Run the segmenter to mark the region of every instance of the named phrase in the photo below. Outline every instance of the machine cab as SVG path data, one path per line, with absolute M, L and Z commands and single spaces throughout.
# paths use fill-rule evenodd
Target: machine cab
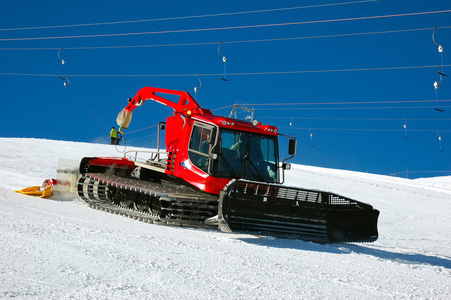
M 199 122 L 194 122 L 191 133 L 188 150 L 188 156 L 192 164 L 204 172 L 214 177 L 231 179 L 236 178 L 260 181 L 271 183 L 277 183 L 279 180 L 278 169 L 278 149 L 277 136 L 242 130 L 237 126 L 232 129 L 216 126 Z

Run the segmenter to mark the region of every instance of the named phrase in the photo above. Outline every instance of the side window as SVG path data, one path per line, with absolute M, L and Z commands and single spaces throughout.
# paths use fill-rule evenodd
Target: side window
M 192 163 L 199 168 L 207 172 L 207 161 L 209 150 L 210 141 L 212 129 L 195 125 L 193 128 L 189 145 L 189 157 Z
M 203 128 L 200 143 L 200 152 L 205 153 L 203 154 L 208 154 L 209 150 L 210 139 L 211 135 L 211 130 L 209 129 Z
M 191 137 L 190 142 L 189 149 L 198 151 L 199 147 L 200 141 L 202 133 L 202 128 L 197 126 L 194 126 Z
M 207 154 L 208 154 L 208 150 L 210 141 L 211 133 L 211 129 L 198 126 L 194 126 L 190 142 L 189 149 Z
M 275 149 L 276 149 L 275 145 L 275 141 L 272 139 L 262 139 L 261 142 L 261 148 L 264 160 L 273 163 L 275 163 L 276 158 Z

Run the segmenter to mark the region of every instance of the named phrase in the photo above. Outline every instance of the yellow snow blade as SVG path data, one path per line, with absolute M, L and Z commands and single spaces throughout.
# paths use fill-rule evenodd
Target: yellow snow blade
M 42 194 L 42 191 L 40 191 L 40 186 L 32 186 L 34 187 L 23 188 L 25 189 L 19 190 L 14 191 L 16 192 L 29 195 L 37 195 Z
M 49 186 L 45 188 L 42 192 L 43 192 L 41 196 L 39 197 L 44 198 L 51 196 L 52 194 L 52 186 Z
M 42 187 L 38 186 L 32 186 L 34 187 L 30 187 L 20 190 L 19 190 L 14 191 L 22 194 L 35 196 L 39 196 L 42 198 L 48 197 L 51 196 L 52 192 L 51 191 L 51 186 L 49 186 L 42 190 L 40 188 Z

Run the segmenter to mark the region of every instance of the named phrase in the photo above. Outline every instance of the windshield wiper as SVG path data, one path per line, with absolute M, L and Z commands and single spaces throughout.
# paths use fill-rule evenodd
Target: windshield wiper
M 239 177 L 232 165 L 230 163 L 222 153 L 219 153 L 221 158 L 223 159 L 223 161 L 228 173 L 233 177 L 231 178 L 239 179 Z
M 250 164 L 251 168 L 250 167 L 251 171 L 253 169 L 254 176 L 256 176 L 258 181 L 265 181 L 262 175 L 259 171 L 255 164 L 251 161 L 248 154 L 246 154 L 243 158 L 243 160 L 247 160 Z

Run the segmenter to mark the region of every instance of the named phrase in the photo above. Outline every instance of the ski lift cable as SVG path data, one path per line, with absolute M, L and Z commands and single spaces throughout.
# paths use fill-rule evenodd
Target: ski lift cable
M 295 119 L 304 120 L 336 120 L 355 121 L 404 121 L 407 119 L 393 118 L 331 118 L 317 117 L 319 118 L 313 117 L 283 117 L 265 116 L 261 116 L 258 118 L 265 119 L 263 118 L 280 119 L 284 119 L 297 120 Z M 413 119 L 411 118 L 408 120 L 413 121 L 451 121 L 451 118 L 445 118 L 439 119 L 435 118 L 431 119 Z
M 131 131 L 129 131 L 128 134 L 133 133 L 134 133 L 148 129 L 154 128 L 158 126 L 159 125 L 152 125 L 154 126 L 150 126 L 143 128 L 138 129 Z
M 280 129 L 288 129 L 305 130 L 309 130 L 309 133 L 314 130 L 317 131 L 356 131 L 375 132 L 402 132 L 405 130 L 403 129 L 384 129 L 378 128 L 380 129 L 364 128 L 315 128 L 295 127 L 277 127 Z M 413 132 L 435 132 L 438 130 L 432 129 L 411 129 L 408 131 Z M 445 132 L 451 132 L 451 128 L 450 130 L 446 129 L 442 130 L 438 131 Z
M 229 105 L 215 109 L 210 110 L 213 111 L 211 112 L 225 109 L 227 109 L 234 106 L 235 105 Z
M 145 138 L 153 137 L 157 135 L 155 134 L 148 134 L 150 135 L 145 135 L 137 137 L 136 137 L 132 139 L 131 140 L 129 137 L 128 142 L 133 141 L 139 140 Z
M 367 104 L 388 104 L 411 103 L 436 102 L 434 101 L 436 100 L 390 100 L 386 101 L 371 101 L 339 102 L 316 102 L 302 103 L 298 102 L 288 103 L 254 103 L 251 105 L 256 106 L 296 106 L 319 105 L 344 105 Z M 450 102 L 451 100 L 440 100 L 440 102 Z
M 279 38 L 267 39 L 249 40 L 227 41 L 221 42 L 224 44 L 229 44 L 248 43 L 263 42 L 286 41 L 293 40 L 312 39 L 325 38 L 344 37 L 351 36 L 372 35 L 376 34 L 399 33 L 407 32 L 418 31 L 430 30 L 430 26 L 425 28 L 396 30 L 384 31 L 368 32 L 352 33 L 331 35 L 309 36 L 297 37 Z M 157 47 L 191 46 L 214 45 L 218 44 L 216 41 L 214 42 L 183 43 L 177 44 L 165 44 L 143 45 L 137 45 L 103 46 L 93 46 L 67 47 L 64 49 L 68 50 L 85 50 L 108 49 L 142 48 Z M 0 48 L 0 50 L 9 50 L 13 51 L 24 50 L 57 50 L 60 48 L 45 47 L 41 48 L 33 47 L 29 47 L 27 48 Z M 451 28 L 451 26 L 442 26 L 441 29 L 447 29 Z
M 159 125 L 154 125 L 152 126 L 147 127 L 143 128 L 142 128 L 128 132 L 127 134 L 133 133 L 148 129 L 157 127 Z M 111 137 L 106 137 L 104 138 L 98 139 L 90 141 L 91 143 L 95 143 L 100 141 L 109 140 L 110 138 Z M 153 134 L 149 135 L 145 136 L 145 137 L 150 136 L 152 136 L 156 134 Z M 135 139 L 129 139 L 129 141 L 133 140 Z
M 148 127 L 144 128 L 143 128 L 128 132 L 128 134 L 137 132 L 148 129 L 157 127 L 159 125 L 155 125 L 153 126 Z M 111 139 L 108 137 L 103 138 L 90 141 L 92 142 L 90 143 L 93 143 L 101 141 L 107 140 Z
M 289 105 L 341 105 L 345 103 L 342 102 L 328 102 L 324 103 L 259 103 L 251 104 L 255 106 L 268 105 L 286 106 Z M 433 66 L 422 66 L 402 67 L 380 68 L 352 69 L 333 70 L 335 72 L 342 71 L 383 70 L 393 70 L 419 68 L 425 68 L 436 67 L 435 65 Z M 76 75 L 72 74 L 71 76 L 76 77 L 119 77 L 142 76 L 194 76 L 192 75 Z M 41 74 L 19 73 L 0 73 L 0 75 L 15 76 L 27 76 L 50 77 L 60 77 L 59 75 L 49 74 Z M 382 101 L 378 102 L 349 102 L 345 104 L 374 104 L 379 103 L 379 104 L 394 103 L 408 103 L 405 101 Z M 422 106 L 416 107 L 364 107 L 348 108 L 351 109 L 381 109 L 404 108 L 426 108 Z M 287 73 L 294 73 L 325 72 L 329 72 L 332 70 L 319 70 L 317 71 L 304 71 L 284 72 Z M 415 101 L 408 101 L 409 103 L 430 102 L 435 100 L 417 100 Z M 271 108 L 271 110 L 296 109 L 300 108 L 294 108 Z M 219 74 L 204 74 L 201 76 L 209 76 L 213 75 L 216 76 Z M 215 111 L 230 107 L 230 105 L 224 107 L 216 109 Z M 447 102 L 451 101 L 451 100 L 437 100 L 440 102 Z M 341 108 L 322 108 L 325 109 L 343 109 Z M 266 72 L 264 73 L 252 73 L 255 74 L 269 74 Z M 304 109 L 320 109 L 318 108 L 301 108 Z M 236 73 L 239 74 L 252 74 L 250 73 Z M 451 66 L 450 64 L 445 66 Z M 264 108 L 259 110 L 265 110 Z
M 389 109 L 426 109 L 431 107 L 429 106 L 392 106 L 376 107 L 373 106 L 369 107 L 304 107 L 298 108 L 300 107 L 288 108 L 270 108 L 258 109 L 261 110 L 272 110 L 270 111 L 279 110 L 281 111 L 286 110 L 368 110 Z M 451 107 L 451 106 L 440 106 L 443 108 L 447 108 Z
M 332 102 L 310 103 L 269 103 L 251 104 L 257 106 L 272 106 L 269 108 L 259 108 L 260 111 L 270 110 L 271 111 L 280 110 L 278 111 L 291 110 L 289 111 L 296 110 L 355 110 L 360 109 L 364 110 L 371 109 L 400 109 L 423 108 L 430 108 L 430 106 L 407 106 L 403 107 L 387 106 L 350 107 L 322 107 L 328 105 L 346 105 L 369 104 L 373 105 L 380 104 L 386 104 L 419 103 L 435 102 L 436 100 L 396 100 L 394 101 L 381 101 L 339 102 Z M 451 100 L 438 100 L 440 102 L 450 102 Z M 306 106 L 308 105 L 314 107 L 296 107 L 299 106 Z M 441 106 L 444 107 L 449 107 L 447 106 Z
M 315 70 L 291 71 L 281 71 L 259 72 L 228 73 L 229 76 L 240 76 L 263 75 L 274 75 L 297 74 L 327 73 L 344 72 L 376 71 L 402 70 L 417 69 L 432 68 L 436 68 L 436 65 L 428 65 L 424 66 L 415 66 L 393 67 L 366 68 L 354 69 L 343 69 Z M 202 74 L 72 74 L 69 76 L 76 77 L 143 77 L 175 77 L 214 76 L 220 76 L 223 74 L 213 73 L 206 73 Z M 50 77 L 55 76 L 59 76 L 52 74 L 41 74 L 21 73 L 5 72 L 1 72 L 0 75 L 30 76 L 46 76 Z M 451 66 L 449 63 L 443 66 Z
M 188 29 L 168 30 L 144 32 L 117 33 L 105 34 L 80 35 L 64 36 L 55 36 L 33 37 L 7 38 L 0 39 L 0 42 L 5 41 L 14 41 L 37 40 L 68 39 L 83 38 L 113 37 L 124 36 L 146 35 L 157 34 L 182 33 L 195 32 L 200 32 L 224 30 L 246 29 L 257 28 L 263 28 L 285 26 L 330 23 L 348 21 L 354 21 L 378 19 L 384 19 L 396 17 L 415 16 L 431 14 L 447 13 L 451 12 L 451 10 L 442 10 L 438 11 L 434 11 L 398 14 L 384 15 L 361 17 L 319 20 L 282 23 L 247 25 L 220 27 L 200 28 Z
M 380 0 L 363 0 L 361 1 L 357 1 L 337 3 L 324 4 L 303 6 L 280 8 L 248 11 L 244 11 L 225 13 L 208 14 L 200 15 L 188 16 L 172 17 L 152 19 L 134 20 L 91 23 L 78 24 L 62 25 L 40 26 L 31 27 L 15 28 L 0 28 L 0 31 L 13 31 L 26 30 L 49 29 L 60 28 L 79 27 L 107 25 L 116 25 L 121 24 L 140 23 L 145 22 L 164 21 L 168 21 L 184 19 L 199 18 L 211 17 L 224 16 L 244 14 L 261 13 L 280 11 L 296 10 L 297 9 L 313 8 L 345 5 L 354 4 L 358 4 L 372 2 L 376 2 Z

